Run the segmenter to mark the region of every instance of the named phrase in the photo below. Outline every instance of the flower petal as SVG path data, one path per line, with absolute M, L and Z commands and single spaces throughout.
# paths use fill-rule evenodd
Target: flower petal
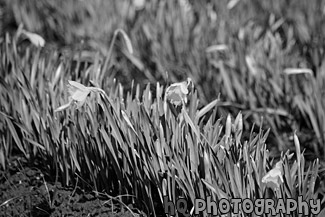
M 275 187 L 274 186 L 278 188 L 284 181 L 283 182 L 282 171 L 282 166 L 283 162 L 282 161 L 278 161 L 280 162 L 277 162 L 275 167 L 268 172 L 262 179 L 262 183 L 266 183 L 269 186 Z
M 86 98 L 90 92 L 90 89 L 87 87 L 77 82 L 68 80 L 69 84 L 69 85 L 68 89 L 70 97 L 74 100 L 81 102 L 81 101 L 85 101 Z
M 45 41 L 40 35 L 26 31 L 24 30 L 23 32 L 30 41 L 30 42 L 36 46 L 40 47 L 44 47 L 45 43 Z
M 71 94 L 71 98 L 76 101 L 81 102 L 81 101 L 85 101 L 85 100 L 90 92 L 89 90 L 82 91 L 78 90 L 72 95 Z
M 68 101 L 70 102 L 66 104 L 59 107 L 54 110 L 54 112 L 58 112 L 66 109 L 70 106 L 72 101 Z
M 180 90 L 181 90 L 183 94 L 188 94 L 189 92 L 187 86 L 187 82 L 182 82 L 180 85 Z
M 177 94 L 170 94 L 167 98 L 172 104 L 177 105 L 175 106 L 181 105 L 183 100 L 181 96 Z
M 80 90 L 86 90 L 87 88 L 87 87 L 77 82 L 69 80 L 70 81 L 68 81 L 71 86 Z

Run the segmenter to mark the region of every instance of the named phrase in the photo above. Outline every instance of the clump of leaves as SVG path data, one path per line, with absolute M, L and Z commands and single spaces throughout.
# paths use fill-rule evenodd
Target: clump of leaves
M 59 53 L 54 51 L 49 54 L 30 47 L 22 51 L 8 35 L 1 41 L 1 67 L 4 72 L 0 78 L 1 115 L 0 128 L 3 146 L 0 146 L 0 163 L 4 169 L 9 158 L 16 149 L 27 158 L 40 156 L 49 162 L 54 162 L 49 168 L 55 168 L 62 183 L 66 185 L 75 181 L 76 176 L 81 177 L 96 191 L 104 189 L 116 195 L 126 193 L 137 196 L 122 198 L 127 203 L 137 203 L 145 209 L 155 212 L 154 201 L 162 201 L 164 195 L 174 202 L 181 196 L 193 203 L 194 199 L 212 195 L 214 199 L 237 197 L 246 198 L 280 197 L 286 198 L 304 195 L 308 198 L 322 198 L 321 188 L 316 186 L 320 181 L 318 160 L 305 167 L 306 163 L 301 152 L 298 138 L 299 132 L 295 135 L 293 148 L 296 152 L 296 162 L 290 162 L 289 153 L 281 156 L 282 167 L 278 166 L 273 180 L 267 178 L 273 175 L 273 164 L 266 146 L 266 141 L 270 131 L 249 132 L 251 122 L 255 122 L 261 127 L 260 115 L 263 114 L 276 137 L 279 148 L 284 147 L 281 129 L 285 128 L 291 133 L 296 128 L 302 127 L 301 120 L 305 120 L 307 128 L 314 130 L 317 140 L 322 141 L 324 108 L 322 64 L 314 65 L 316 78 L 302 73 L 302 69 L 291 70 L 303 64 L 304 71 L 311 72 L 308 60 L 297 51 L 296 41 L 313 42 L 306 29 L 307 24 L 299 14 L 299 25 L 292 26 L 287 20 L 270 13 L 261 14 L 268 26 L 246 16 L 256 14 L 255 8 L 277 8 L 265 1 L 261 3 L 241 2 L 232 6 L 222 7 L 222 3 L 213 2 L 208 4 L 150 1 L 149 6 L 144 8 L 144 12 L 134 17 L 134 25 L 125 26 L 134 30 L 129 41 L 125 40 L 129 52 L 121 51 L 127 58 L 121 59 L 111 55 L 115 39 L 119 34 L 128 39 L 123 32 L 116 30 L 108 52 L 103 49 L 107 57 L 103 66 L 97 55 L 88 69 L 80 70 L 80 59 L 75 70 L 67 59 L 59 59 Z M 165 89 L 157 82 L 155 97 L 150 90 L 150 85 L 141 93 L 139 86 L 134 87 L 124 98 L 124 86 L 111 79 L 114 74 L 105 77 L 103 73 L 119 71 L 131 81 L 130 71 L 142 72 L 147 80 L 153 80 L 153 76 L 161 79 L 169 62 L 189 69 L 186 74 L 176 70 L 170 70 L 170 78 L 173 83 L 186 76 L 191 76 L 201 96 L 195 91 L 188 95 L 189 82 L 170 86 L 165 95 L 169 102 L 179 104 L 188 101 L 181 111 L 171 114 L 173 106 L 166 106 L 164 95 Z M 109 29 L 113 26 L 114 20 L 125 24 L 133 10 L 127 15 L 125 7 L 120 11 L 114 8 L 117 4 L 128 5 L 122 1 L 109 8 L 113 13 L 103 13 L 116 18 L 109 19 Z M 104 89 L 83 86 L 93 79 Z M 68 41 L 74 41 L 70 34 L 76 29 L 69 26 L 66 36 Z M 67 102 L 64 93 L 69 79 L 70 97 Z M 140 55 L 131 55 L 130 39 Z M 225 127 L 219 114 L 227 115 L 229 110 L 233 113 L 227 117 Z M 233 10 L 236 23 L 231 18 L 227 10 Z M 73 104 L 82 109 L 64 109 Z M 242 4 L 256 4 L 256 7 L 241 7 Z M 49 16 L 48 25 L 56 24 L 51 20 L 53 16 Z M 65 28 L 52 28 L 59 32 L 64 32 Z M 312 56 L 317 60 L 319 55 L 316 51 Z M 98 97 L 88 97 L 94 93 L 100 93 Z M 300 115 L 290 115 L 298 109 Z M 220 91 L 222 98 L 214 99 Z M 272 181 L 276 188 L 267 186 Z M 309 9 L 317 3 L 307 4 Z M 299 9 L 304 3 L 298 2 Z M 161 17 L 161 14 L 174 15 Z M 92 28 L 100 25 L 87 25 Z M 34 32 L 33 27 L 27 29 Z

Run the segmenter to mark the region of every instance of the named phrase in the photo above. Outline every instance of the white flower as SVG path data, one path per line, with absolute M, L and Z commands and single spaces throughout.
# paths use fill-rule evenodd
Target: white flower
M 182 104 L 187 103 L 187 96 L 189 93 L 193 84 L 191 79 L 189 78 L 188 77 L 187 81 L 171 84 L 166 90 L 166 98 L 168 101 L 176 106 L 180 106 Z
M 24 29 L 22 33 L 29 39 L 31 43 L 38 47 L 44 47 L 45 43 L 45 40 L 39 35 L 38 34 L 29 32 L 25 30 Z
M 283 177 L 283 173 L 282 166 L 283 163 L 280 159 L 280 161 L 276 163 L 275 167 L 272 169 L 262 178 L 262 182 L 267 184 L 268 186 L 278 188 L 280 187 L 280 183 L 281 185 L 284 181 L 282 175 Z
M 77 104 L 77 108 L 80 108 L 84 103 L 87 97 L 90 93 L 91 90 L 87 87 L 77 82 L 73 81 L 67 81 L 69 82 L 68 91 L 70 96 L 69 98 L 70 100 L 68 101 L 75 101 Z
M 95 87 L 87 87 L 77 82 L 69 80 L 68 88 L 69 96 L 69 102 L 66 104 L 61 106 L 53 111 L 56 112 L 61 111 L 68 108 L 73 102 L 77 104 L 77 108 L 79 108 L 84 104 L 86 100 L 88 95 L 93 91 L 94 92 L 99 92 L 105 94 L 105 93 L 102 89 Z

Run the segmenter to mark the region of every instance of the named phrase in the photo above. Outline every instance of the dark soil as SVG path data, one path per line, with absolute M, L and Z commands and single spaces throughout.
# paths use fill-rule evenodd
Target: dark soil
M 11 164 L 11 167 L 5 171 L 0 171 L 0 217 L 4 216 L 8 217 L 13 216 L 29 216 L 33 217 L 48 216 L 76 216 L 80 217 L 85 216 L 108 216 L 113 217 L 117 216 L 130 217 L 134 215 L 131 212 L 124 211 L 119 204 L 112 204 L 108 199 L 100 198 L 92 192 L 87 193 L 77 187 L 73 187 L 69 188 L 63 187 L 59 184 L 55 185 L 47 182 L 44 176 L 38 169 L 24 166 L 19 168 L 17 165 Z M 140 214 L 134 214 L 137 216 Z

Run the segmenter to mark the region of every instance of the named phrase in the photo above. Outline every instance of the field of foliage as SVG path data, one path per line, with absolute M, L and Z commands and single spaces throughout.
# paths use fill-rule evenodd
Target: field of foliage
M 303 196 L 304 200 L 319 199 L 323 215 L 325 206 L 325 1 L 294 0 L 228 0 L 212 1 L 120 0 L 72 1 L 2 0 L 0 7 L 0 216 L 59 216 L 67 214 L 75 216 L 125 215 L 130 216 L 164 216 L 164 197 L 173 202 L 182 197 L 188 202 L 188 208 L 177 215 L 182 216 L 192 213 L 195 199 L 211 197 L 215 200 L 234 198 L 249 198 L 253 200 L 261 198 L 283 199 Z M 301 216 L 296 211 L 289 216 Z M 208 216 L 204 210 L 201 216 Z

